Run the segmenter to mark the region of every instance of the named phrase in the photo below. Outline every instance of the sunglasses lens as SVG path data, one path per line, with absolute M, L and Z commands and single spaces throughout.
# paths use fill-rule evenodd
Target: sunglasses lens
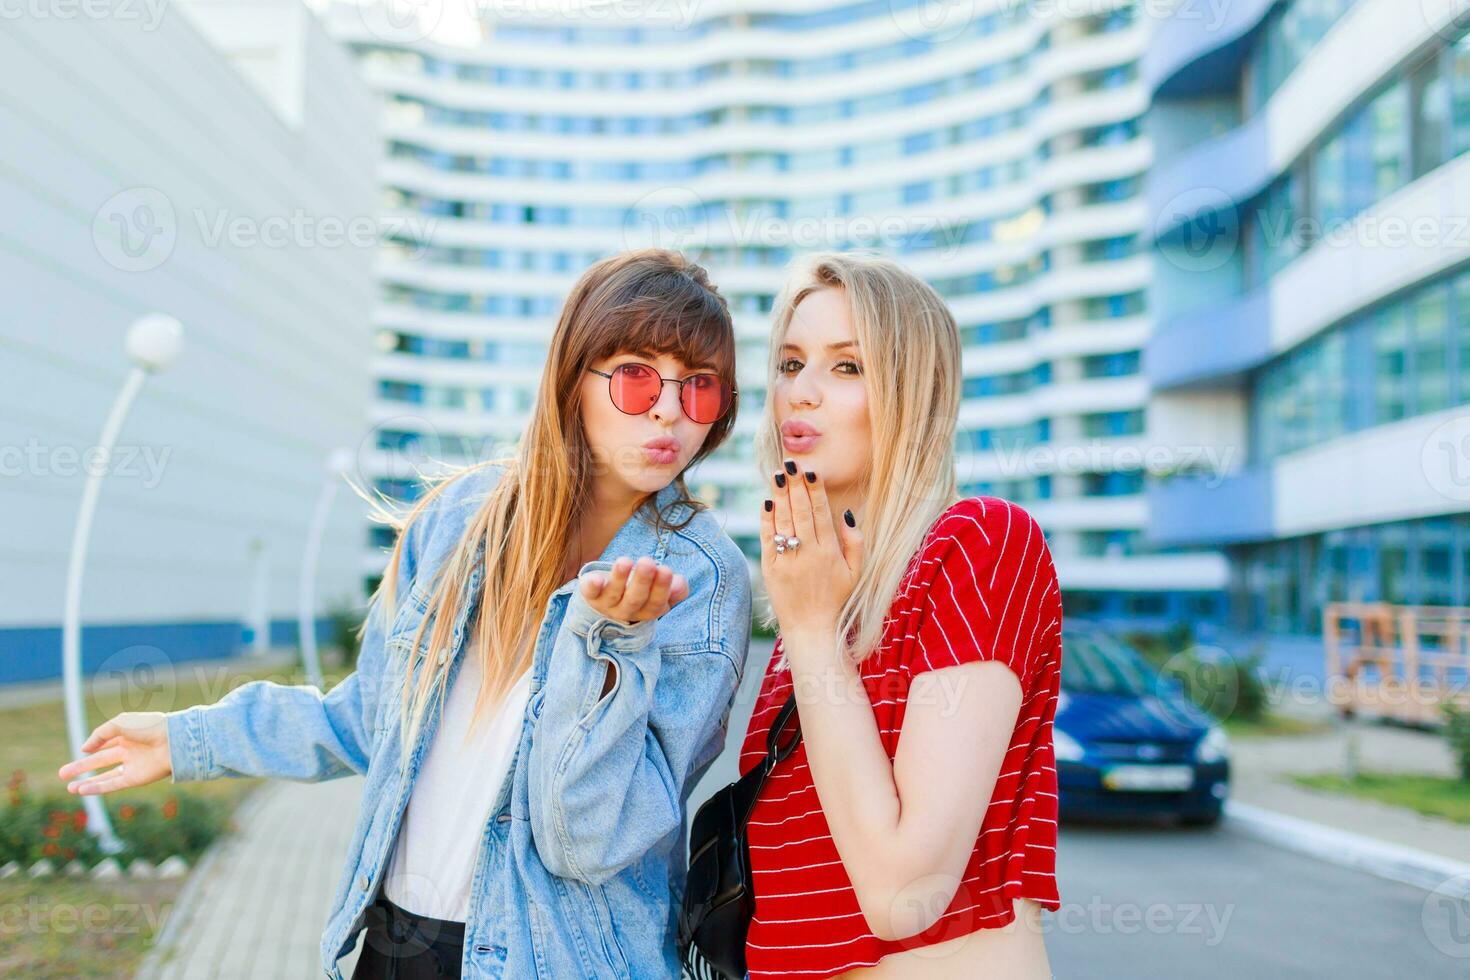
M 684 410 L 693 421 L 703 424 L 715 422 L 725 415 L 729 408 L 732 396 L 730 386 L 716 374 L 700 374 L 689 378 L 683 386 L 681 396 Z
M 661 382 L 656 372 L 644 365 L 630 363 L 619 366 L 612 373 L 610 384 L 610 395 L 615 407 L 627 414 L 642 414 L 650 410 L 660 397 Z

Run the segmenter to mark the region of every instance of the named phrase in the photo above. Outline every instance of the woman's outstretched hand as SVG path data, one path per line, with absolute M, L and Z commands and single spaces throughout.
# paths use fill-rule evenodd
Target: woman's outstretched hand
M 163 712 L 124 712 L 99 725 L 82 745 L 82 752 L 91 754 L 67 763 L 58 770 L 59 778 L 69 780 L 68 791 L 78 795 L 103 794 L 156 782 L 172 774 L 166 718 Z M 74 778 L 110 766 L 114 767 L 86 778 Z
M 646 556 L 635 561 L 628 557 L 618 557 L 610 571 L 587 572 L 578 582 L 583 598 L 602 616 L 628 624 L 657 619 L 689 595 L 686 577 Z
M 783 636 L 835 632 L 840 611 L 855 587 L 863 563 L 863 534 L 846 517 L 831 514 L 824 484 L 819 474 L 801 473 L 789 460 L 785 471 L 768 478 L 769 499 L 761 517 L 762 576 Z M 799 548 L 778 554 L 773 540 L 777 534 L 798 538 Z

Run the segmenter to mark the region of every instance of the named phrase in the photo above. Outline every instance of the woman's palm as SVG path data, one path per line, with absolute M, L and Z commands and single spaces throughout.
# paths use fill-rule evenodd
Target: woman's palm
M 82 745 L 82 752 L 90 754 L 69 762 L 58 770 L 58 777 L 69 782 L 68 791 L 78 795 L 102 794 L 149 784 L 172 774 L 166 716 L 163 712 L 123 712 L 97 727 Z M 106 770 L 84 778 L 77 778 L 100 769 Z

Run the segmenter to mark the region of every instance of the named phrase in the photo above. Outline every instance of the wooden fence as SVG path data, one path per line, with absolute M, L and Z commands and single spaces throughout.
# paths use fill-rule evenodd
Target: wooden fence
M 1362 712 L 1414 724 L 1438 725 L 1444 721 L 1442 705 L 1451 701 L 1470 708 L 1470 607 L 1393 605 L 1385 603 L 1337 602 L 1326 605 L 1323 616 L 1328 696 L 1344 715 Z

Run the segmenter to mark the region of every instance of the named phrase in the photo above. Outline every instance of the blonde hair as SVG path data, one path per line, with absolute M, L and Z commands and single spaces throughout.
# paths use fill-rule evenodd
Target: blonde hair
M 866 556 L 855 587 L 839 616 L 838 636 L 847 638 L 847 653 L 857 662 L 872 653 L 880 642 L 887 612 L 933 521 L 959 498 L 953 444 L 961 393 L 961 347 L 955 319 L 936 290 L 891 260 L 870 254 L 818 253 L 805 256 L 792 272 L 775 304 L 768 370 L 768 395 L 756 438 L 756 457 L 763 473 L 776 472 L 784 458 L 773 404 L 781 352 L 797 304 L 819 289 L 841 289 L 849 305 L 863 370 L 870 422 L 871 457 L 862 483 L 866 502 L 862 522 Z M 773 616 L 766 615 L 767 626 L 776 626 Z
M 456 615 L 474 578 L 481 580 L 465 655 L 479 656 L 484 676 L 472 717 L 477 722 L 485 705 L 499 702 L 531 663 L 534 641 L 551 594 L 564 583 L 563 570 L 575 540 L 575 517 L 592 507 L 594 461 L 582 423 L 581 381 L 589 365 L 622 352 L 669 353 L 690 366 L 707 366 L 735 384 L 735 341 L 728 307 L 703 268 L 673 250 L 647 249 L 610 257 L 591 266 L 571 288 L 553 335 L 529 425 L 514 458 L 475 464 L 434 482 L 405 516 L 379 507 L 378 518 L 399 530 L 383 578 L 373 598 L 390 624 L 396 608 L 395 588 L 408 529 L 429 510 L 451 481 L 483 467 L 501 465 L 507 468 L 468 522 L 462 536 L 435 575 L 425 616 L 415 632 L 411 649 L 419 652 L 427 623 L 433 623 L 426 652 L 405 658 L 399 726 L 405 760 L 431 702 L 447 687 L 448 666 L 432 654 L 452 644 Z M 729 435 L 736 419 L 734 409 L 712 426 L 690 466 L 709 456 Z M 675 482 L 680 492 L 668 510 L 689 507 L 685 524 L 704 506 L 690 496 L 681 471 Z M 665 513 L 651 515 L 656 527 L 668 526 Z M 645 509 L 657 495 L 651 493 L 642 503 Z

